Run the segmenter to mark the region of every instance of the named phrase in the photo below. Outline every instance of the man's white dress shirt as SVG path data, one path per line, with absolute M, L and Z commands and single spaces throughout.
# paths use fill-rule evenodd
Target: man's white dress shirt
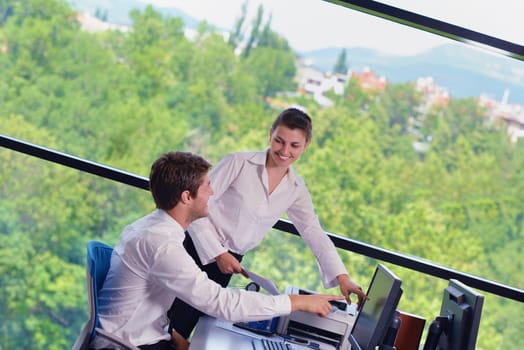
M 114 249 L 111 259 L 111 266 L 99 296 L 99 315 L 102 328 L 136 345 L 154 344 L 161 340 L 169 340 L 168 327 L 169 321 L 166 315 L 175 297 L 180 298 L 208 315 L 233 321 L 251 321 L 265 319 L 290 313 L 292 305 L 287 295 L 271 296 L 236 289 L 224 288 L 209 279 L 188 254 L 183 246 L 184 230 L 175 220 L 164 211 L 158 209 L 126 227 Z M 108 345 L 102 338 L 95 338 L 95 348 L 102 348 Z
M 215 257 L 229 250 L 242 255 L 258 245 L 276 222 L 286 213 L 316 257 L 324 287 L 329 288 L 338 285 L 336 277 L 347 272 L 332 242 L 323 230 L 316 215 L 310 194 L 302 178 L 297 175 L 291 167 L 286 175 L 270 195 L 268 189 L 268 176 L 265 166 L 267 150 L 259 152 L 241 152 L 229 154 L 221 160 L 209 175 L 214 194 L 209 201 L 209 215 L 190 224 L 188 231 L 196 247 L 199 257 L 204 265 L 213 262 Z

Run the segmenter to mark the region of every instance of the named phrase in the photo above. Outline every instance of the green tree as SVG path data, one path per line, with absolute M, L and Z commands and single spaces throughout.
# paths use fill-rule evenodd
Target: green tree
M 133 30 L 126 42 L 126 60 L 132 70 L 136 75 L 141 98 L 146 99 L 157 95 L 166 87 L 177 82 L 187 70 L 192 53 L 191 48 L 184 35 L 182 18 L 163 18 L 161 14 L 148 5 L 141 14 L 138 10 L 132 10 L 129 15 L 133 21 Z
M 260 97 L 264 98 L 268 96 L 274 96 L 277 92 L 286 91 L 294 91 L 296 86 L 293 80 L 296 71 L 294 53 L 290 50 L 277 50 L 267 47 L 260 47 L 253 50 L 253 55 L 248 58 L 244 63 L 244 69 L 252 74 L 255 78 L 257 93 Z
M 254 47 L 259 39 L 260 31 L 260 27 L 262 24 L 264 13 L 264 8 L 262 4 L 260 4 L 257 10 L 257 13 L 251 24 L 251 29 L 250 34 L 245 45 L 245 47 L 242 54 L 245 59 L 250 56 L 251 51 Z
M 107 22 L 108 18 L 108 11 L 97 7 L 94 14 L 94 17 L 99 19 L 104 22 Z
M 347 55 L 346 49 L 342 49 L 333 68 L 333 72 L 335 73 L 342 74 L 347 74 L 348 72 Z
M 248 3 L 246 0 L 242 5 L 241 9 L 241 13 L 239 17 L 235 20 L 234 29 L 233 31 L 229 33 L 228 43 L 232 48 L 233 50 L 237 49 L 242 42 L 244 38 L 244 26 L 247 15 L 247 9 Z

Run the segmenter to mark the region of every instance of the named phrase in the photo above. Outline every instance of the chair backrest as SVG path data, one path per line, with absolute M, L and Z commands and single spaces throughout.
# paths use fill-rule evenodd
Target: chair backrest
M 89 241 L 87 247 L 87 263 L 88 285 L 88 290 L 90 310 L 90 321 L 92 322 L 91 339 L 95 337 L 95 328 L 99 327 L 98 310 L 98 297 L 110 266 L 111 257 L 113 249 L 112 247 L 102 242 L 96 241 Z
M 96 335 L 97 329 L 99 327 L 98 308 L 98 295 L 109 269 L 112 251 L 114 249 L 106 244 L 98 241 L 89 241 L 87 245 L 86 274 L 89 311 L 89 318 L 70 350 L 86 350 L 90 348 L 90 344 Z

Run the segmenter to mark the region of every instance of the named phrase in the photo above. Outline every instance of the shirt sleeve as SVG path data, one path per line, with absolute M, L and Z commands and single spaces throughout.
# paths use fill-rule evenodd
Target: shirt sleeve
M 214 261 L 217 256 L 227 251 L 219 240 L 219 236 L 215 227 L 208 216 L 194 221 L 187 229 L 193 241 L 202 264 L 206 265 Z M 212 189 L 214 193 L 210 198 L 208 204 L 210 209 L 214 204 L 221 197 L 238 175 L 242 167 L 242 162 L 233 154 L 229 154 L 223 158 L 209 174 Z
M 155 254 L 149 275 L 155 282 L 172 291 L 173 295 L 183 300 L 199 310 L 211 316 L 235 322 L 242 321 L 253 321 L 266 319 L 291 313 L 291 302 L 289 296 L 285 295 L 272 296 L 233 288 L 223 288 L 218 284 L 208 278 L 205 272 L 200 269 L 186 252 L 182 245 L 167 243 L 160 247 Z
M 297 189 L 298 193 L 297 197 L 287 212 L 289 217 L 308 246 L 309 246 L 317 260 L 320 272 L 322 282 L 325 288 L 331 288 L 338 285 L 337 276 L 341 274 L 348 274 L 348 273 L 338 253 L 334 244 L 321 227 L 319 220 L 315 212 L 311 197 L 309 192 L 304 184 L 300 184 Z

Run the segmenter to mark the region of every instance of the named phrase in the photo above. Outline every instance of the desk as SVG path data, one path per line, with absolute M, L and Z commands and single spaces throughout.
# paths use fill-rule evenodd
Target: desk
M 253 350 L 252 338 L 263 338 L 265 337 L 233 326 L 229 322 L 223 321 L 207 316 L 201 316 L 196 327 L 190 342 L 189 350 Z M 308 347 L 297 344 L 290 344 L 292 350 L 311 350 Z M 333 346 L 325 344 L 321 344 L 321 349 L 326 350 L 335 350 Z M 270 337 L 280 340 L 281 338 L 277 336 Z
M 228 324 L 226 321 L 221 321 L 208 316 L 202 316 L 199 320 L 192 337 L 189 350 L 254 350 L 251 341 L 252 338 L 261 337 L 253 333 L 239 329 L 232 330 L 226 329 Z M 401 318 L 403 323 L 400 328 L 395 345 L 397 350 L 411 350 L 418 349 L 420 338 L 426 320 L 418 316 L 401 312 Z M 333 348 L 330 346 L 322 345 L 322 348 Z M 296 346 L 294 348 L 305 348 Z
M 216 326 L 218 321 L 214 318 L 207 316 L 202 316 L 199 320 L 191 339 L 190 350 L 252 350 L 251 339 L 250 337 Z

